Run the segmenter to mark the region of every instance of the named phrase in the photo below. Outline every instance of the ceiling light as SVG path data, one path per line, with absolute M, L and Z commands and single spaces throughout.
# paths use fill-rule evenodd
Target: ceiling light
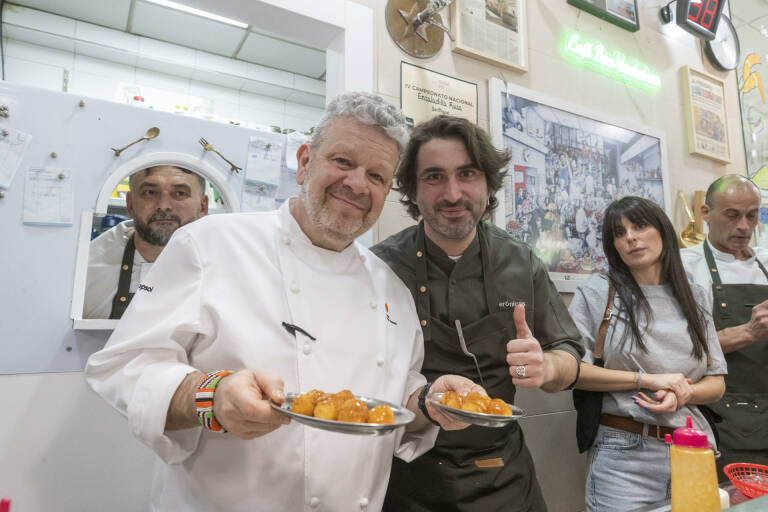
M 198 9 L 194 8 L 175 2 L 167 0 L 147 0 L 148 2 L 162 6 L 174 9 L 210 19 L 235 26 L 241 28 L 248 28 L 247 24 Z

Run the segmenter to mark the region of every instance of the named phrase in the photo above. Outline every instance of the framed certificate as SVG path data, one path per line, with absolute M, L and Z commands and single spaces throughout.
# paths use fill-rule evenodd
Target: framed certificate
M 438 115 L 449 115 L 466 119 L 476 125 L 478 118 L 477 105 L 478 97 L 477 84 L 432 71 L 401 60 L 401 109 L 405 115 L 407 124 L 411 127 Z
M 528 71 L 528 53 L 526 11 L 526 0 L 455 0 L 452 4 L 451 18 L 455 40 L 452 44 L 452 50 L 457 53 L 471 57 L 516 71 L 523 72 Z

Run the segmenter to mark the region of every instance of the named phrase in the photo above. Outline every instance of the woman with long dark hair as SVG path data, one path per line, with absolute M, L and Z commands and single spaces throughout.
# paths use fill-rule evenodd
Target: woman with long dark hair
M 587 349 L 576 388 L 603 392 L 602 413 L 596 438 L 589 452 L 586 491 L 587 512 L 631 510 L 669 498 L 670 471 L 668 450 L 663 435 L 685 425 L 685 416 L 691 416 L 695 427 L 706 432 L 714 447 L 713 431 L 696 405 L 715 402 L 723 395 L 726 366 L 711 316 L 711 297 L 703 288 L 689 283 L 681 262 L 674 229 L 661 207 L 646 199 L 628 196 L 614 202 L 606 209 L 603 222 L 603 247 L 609 266 L 609 275 L 594 275 L 577 288 L 569 310 L 583 337 Z M 604 367 L 594 365 L 595 343 L 609 298 L 609 283 L 614 288 L 612 313 L 608 321 L 603 353 Z

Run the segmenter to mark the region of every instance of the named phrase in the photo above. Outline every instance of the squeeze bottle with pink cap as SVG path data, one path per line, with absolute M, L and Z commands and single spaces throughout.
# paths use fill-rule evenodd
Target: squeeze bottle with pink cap
M 671 479 L 671 512 L 717 512 L 721 510 L 714 455 L 705 433 L 692 427 L 692 421 L 689 415 L 686 420 L 686 427 L 675 430 L 672 437 L 668 433 L 665 439 L 668 444 L 672 443 L 670 447 Z

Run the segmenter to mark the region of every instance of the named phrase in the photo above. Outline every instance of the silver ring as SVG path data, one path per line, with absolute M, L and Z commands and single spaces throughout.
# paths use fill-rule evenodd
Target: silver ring
M 525 378 L 526 376 L 526 369 L 525 365 L 520 365 L 515 368 L 515 371 L 518 378 Z

